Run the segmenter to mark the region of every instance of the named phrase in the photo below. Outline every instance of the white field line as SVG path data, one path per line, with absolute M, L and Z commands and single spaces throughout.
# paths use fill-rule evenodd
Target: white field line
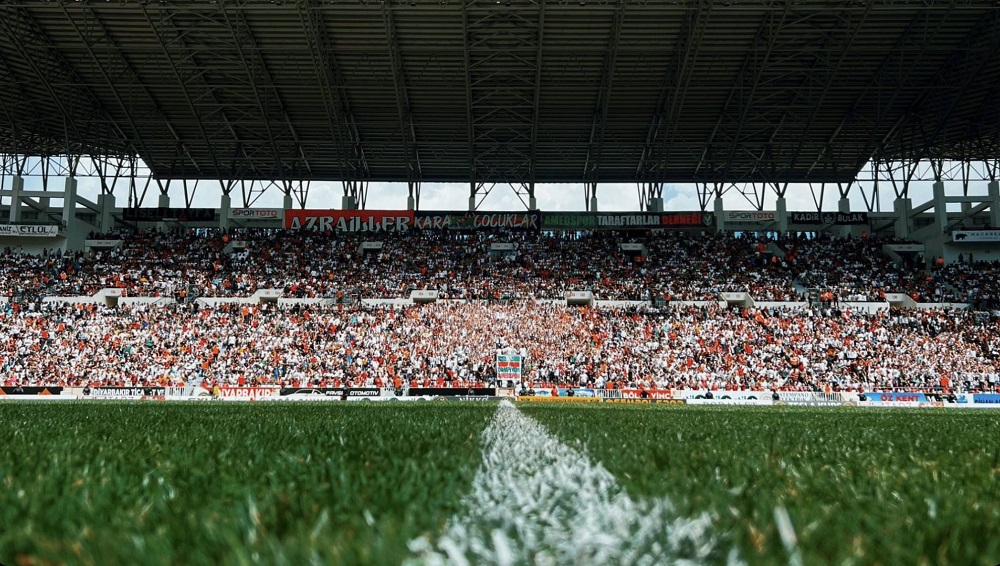
M 512 403 L 502 402 L 493 420 L 483 433 L 483 462 L 475 476 L 471 493 L 463 500 L 464 514 L 452 517 L 436 541 L 423 537 L 410 542 L 410 550 L 418 556 L 412 564 L 574 564 L 627 564 L 632 565 L 740 563 L 735 552 L 722 550 L 722 541 L 711 533 L 712 517 L 706 513 L 694 518 L 678 518 L 667 498 L 635 502 L 601 464 L 592 462 L 586 455 L 554 438 L 542 425 L 521 413 Z

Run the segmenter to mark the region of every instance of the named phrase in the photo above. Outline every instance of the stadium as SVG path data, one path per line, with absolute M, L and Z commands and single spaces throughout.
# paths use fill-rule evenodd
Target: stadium
M 0 564 L 994 564 L 1000 556 L 1000 198 L 1000 7 L 993 1 L 615 0 L 258 0 L 180 1 L 13 0 L 0 3 L 0 553 Z

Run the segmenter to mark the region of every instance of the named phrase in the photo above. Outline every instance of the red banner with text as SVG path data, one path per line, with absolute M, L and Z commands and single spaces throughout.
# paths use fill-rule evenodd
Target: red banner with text
M 373 210 L 293 210 L 285 210 L 284 228 L 292 230 L 304 230 L 322 232 L 403 232 L 414 228 L 414 211 L 397 211 Z

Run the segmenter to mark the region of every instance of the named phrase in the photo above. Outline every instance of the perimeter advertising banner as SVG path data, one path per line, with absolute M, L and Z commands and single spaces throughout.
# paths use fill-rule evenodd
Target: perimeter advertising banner
M 993 405 L 1000 408 L 1000 394 L 994 393 L 977 393 L 973 394 L 969 393 L 964 393 L 956 395 L 956 403 L 963 405 L 975 404 L 976 405 Z
M 15 386 L 7 386 L 3 387 L 0 387 L 0 396 L 15 395 L 27 395 L 36 396 L 40 395 L 45 396 L 54 395 L 58 395 L 62 393 L 64 387 L 43 387 L 27 386 L 23 387 Z
M 280 396 L 290 396 L 294 395 L 303 396 L 303 395 L 324 397 L 377 397 L 381 395 L 381 390 L 377 388 L 318 388 L 286 388 L 280 389 Z
M 929 401 L 923 393 L 919 392 L 867 392 L 865 395 L 867 401 L 881 403 L 924 403 Z
M 406 391 L 408 396 L 484 396 L 491 397 L 497 395 L 497 389 L 492 387 L 488 388 L 481 388 L 477 387 L 469 388 L 463 388 L 458 387 L 454 388 L 410 388 Z
M 610 404 L 649 404 L 672 405 L 686 405 L 687 401 L 684 399 L 667 399 L 635 398 L 608 398 L 603 401 Z
M 621 392 L 621 397 L 627 399 L 661 399 L 659 400 L 674 399 L 673 391 L 669 389 L 659 390 L 661 389 L 623 389 Z
M 137 398 L 153 396 L 164 396 L 166 393 L 166 388 L 162 387 L 143 387 L 138 386 L 134 387 L 85 387 L 82 392 L 86 396 L 98 398 Z
M 277 397 L 280 393 L 280 387 L 270 386 L 248 387 L 220 387 L 216 386 L 212 391 L 212 396 L 222 399 L 246 399 L 250 400 L 271 397 Z

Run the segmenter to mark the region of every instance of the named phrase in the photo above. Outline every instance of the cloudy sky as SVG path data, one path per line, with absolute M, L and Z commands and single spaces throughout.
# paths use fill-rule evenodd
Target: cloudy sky
M 536 187 L 538 209 L 553 211 L 585 211 L 583 184 L 544 184 Z M 425 183 L 422 188 L 420 208 L 426 210 L 464 210 L 468 208 L 469 190 L 467 185 Z M 598 209 L 602 211 L 634 211 L 638 209 L 638 192 L 635 184 L 608 184 L 598 186 Z M 406 207 L 407 190 L 404 183 L 372 183 L 369 188 L 367 209 L 402 209 Z M 663 193 L 665 211 L 694 211 L 700 209 L 695 185 L 665 185 Z M 339 182 L 314 182 L 311 186 L 307 207 L 319 209 L 341 208 L 342 190 Z M 524 204 L 508 185 L 497 185 L 481 204 L 480 210 L 503 211 L 524 210 Z M 786 197 L 788 210 L 816 210 L 808 185 L 789 185 Z M 197 207 L 219 207 L 220 190 L 218 182 L 201 181 L 193 205 Z M 734 188 L 724 196 L 726 210 L 749 210 L 755 207 Z M 79 195 L 95 201 L 101 184 L 97 178 L 82 176 L 79 180 Z M 259 197 L 253 206 L 259 208 L 282 207 L 283 194 L 272 188 Z M 931 199 L 932 191 L 930 182 L 914 182 L 911 188 L 911 196 L 915 206 Z M 822 210 L 837 210 L 838 193 L 836 186 L 827 186 Z M 184 201 L 182 184 L 176 181 L 170 188 L 171 206 L 183 207 Z M 881 211 L 892 211 L 894 196 L 891 187 L 884 186 L 881 195 Z M 116 193 L 116 203 L 120 208 L 128 205 L 127 183 L 122 182 Z M 864 201 L 855 186 L 850 195 L 852 210 L 864 210 Z M 143 206 L 156 206 L 158 193 L 154 184 L 149 190 Z M 986 195 L 987 185 L 981 182 L 971 185 L 970 194 Z M 41 188 L 41 179 L 28 177 L 24 187 L 29 190 Z M 775 194 L 769 191 L 765 198 L 764 210 L 774 210 Z M 946 185 L 949 194 L 961 194 L 961 188 L 956 182 Z M 233 194 L 233 207 L 242 207 L 242 197 L 237 189 Z M 62 180 L 50 178 L 50 188 L 62 188 Z M 7 177 L 2 185 L 9 189 L 10 181 Z

